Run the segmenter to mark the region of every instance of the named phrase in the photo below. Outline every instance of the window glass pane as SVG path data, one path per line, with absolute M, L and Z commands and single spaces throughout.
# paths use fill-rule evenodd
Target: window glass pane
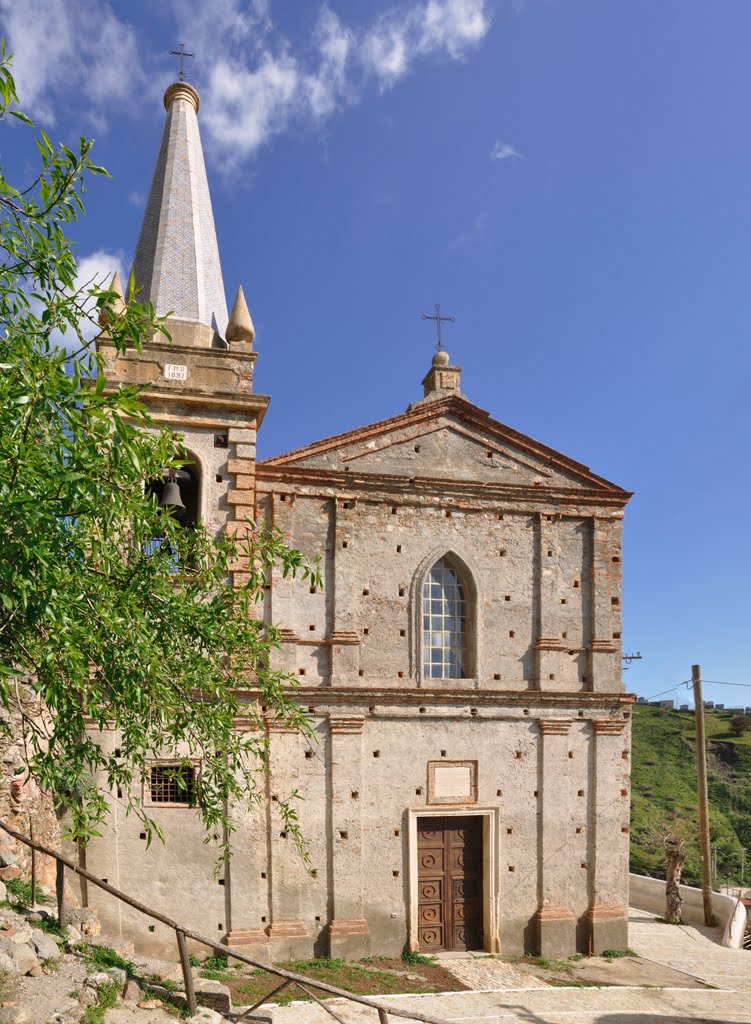
M 460 678 L 464 676 L 465 645 L 466 624 L 464 595 L 457 573 L 445 560 L 440 559 L 429 572 L 423 587 L 423 662 L 425 675 L 431 678 Z

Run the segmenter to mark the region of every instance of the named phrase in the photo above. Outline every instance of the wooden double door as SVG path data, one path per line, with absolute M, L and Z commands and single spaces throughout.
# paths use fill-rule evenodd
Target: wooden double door
M 421 952 L 483 949 L 482 817 L 478 816 L 421 817 L 418 821 L 418 938 Z

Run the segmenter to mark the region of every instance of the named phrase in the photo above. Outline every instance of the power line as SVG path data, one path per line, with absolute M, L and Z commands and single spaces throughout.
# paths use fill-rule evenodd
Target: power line
M 691 681 L 690 680 L 686 680 L 668 689 L 650 697 L 644 699 L 649 700 L 653 700 L 662 695 L 673 692 L 685 686 L 689 686 Z
M 727 686 L 734 687 L 751 688 L 751 683 L 742 683 L 721 681 L 709 680 L 704 680 L 705 683 L 713 685 Z

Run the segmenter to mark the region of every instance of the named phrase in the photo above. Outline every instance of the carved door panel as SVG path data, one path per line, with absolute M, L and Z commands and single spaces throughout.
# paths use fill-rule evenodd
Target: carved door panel
M 418 821 L 418 937 L 421 951 L 482 949 L 483 938 L 482 881 L 482 819 L 477 816 L 425 818 Z

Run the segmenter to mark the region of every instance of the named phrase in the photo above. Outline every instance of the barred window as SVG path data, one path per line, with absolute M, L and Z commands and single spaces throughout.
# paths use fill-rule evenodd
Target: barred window
M 196 793 L 196 774 L 194 766 L 176 763 L 169 765 L 154 765 L 149 768 L 148 783 L 148 790 L 149 804 L 166 804 L 188 806 L 194 806 Z
M 466 625 L 467 617 L 465 595 L 457 573 L 442 557 L 433 566 L 427 575 L 423 587 L 423 673 L 426 678 L 465 678 Z

